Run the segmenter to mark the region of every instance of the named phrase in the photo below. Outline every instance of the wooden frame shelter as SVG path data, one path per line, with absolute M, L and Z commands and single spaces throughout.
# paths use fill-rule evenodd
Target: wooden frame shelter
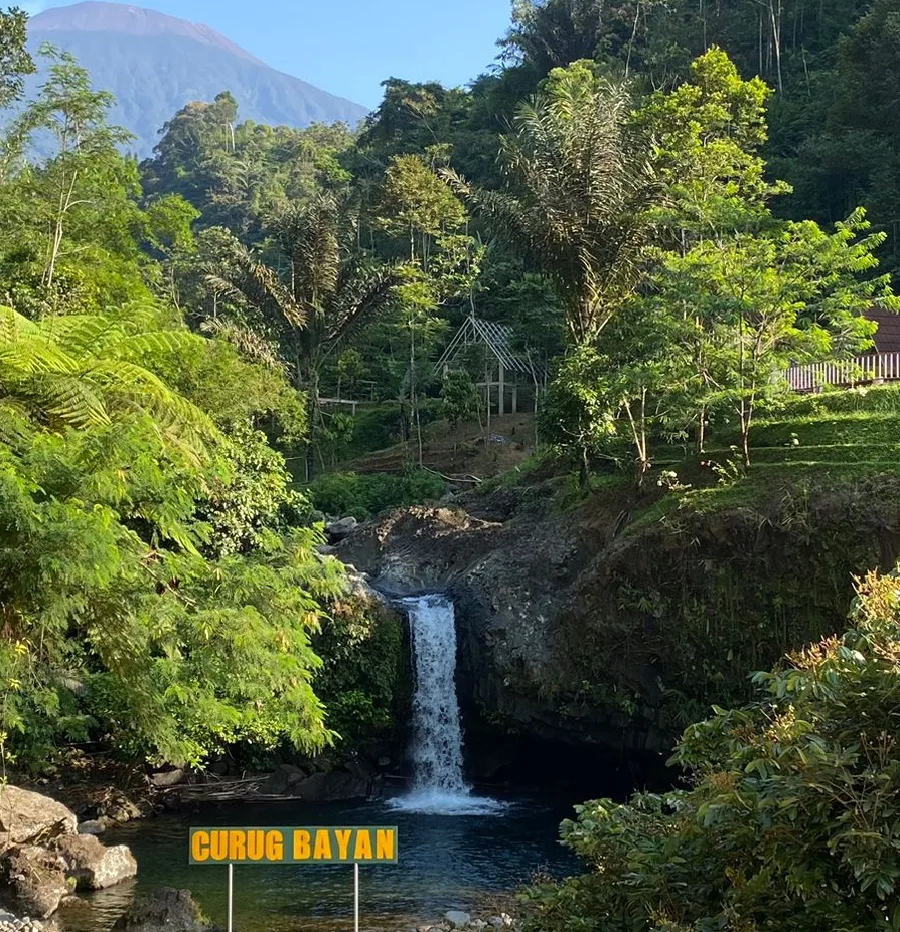
M 477 378 L 475 383 L 490 412 L 498 415 L 535 412 L 537 404 L 537 398 L 546 376 L 544 368 L 536 363 L 527 355 L 512 350 L 512 329 L 506 326 L 470 315 L 454 336 L 437 363 L 435 370 L 441 376 L 451 371 L 470 370 L 474 359 L 483 364 L 483 377 Z

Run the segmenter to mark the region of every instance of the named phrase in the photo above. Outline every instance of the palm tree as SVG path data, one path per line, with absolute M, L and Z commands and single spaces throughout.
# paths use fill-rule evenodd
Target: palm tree
M 554 281 L 565 304 L 569 334 L 576 347 L 592 343 L 636 288 L 650 228 L 646 218 L 660 191 L 645 151 L 628 129 L 632 101 L 624 87 L 597 80 L 585 62 L 550 76 L 546 93 L 531 104 L 522 105 L 516 115 L 514 132 L 502 140 L 500 156 L 509 182 L 504 192 L 477 190 L 451 171 L 443 176 L 499 236 L 524 253 L 530 263 Z
M 355 221 L 351 210 L 331 193 L 321 193 L 306 204 L 289 210 L 273 225 L 277 262 L 271 263 L 236 241 L 229 261 L 207 275 L 207 283 L 216 291 L 242 300 L 259 315 L 261 324 L 276 333 L 295 388 L 308 392 L 309 429 L 312 437 L 319 425 L 318 383 L 322 366 L 361 323 L 391 304 L 398 279 L 394 269 L 368 260 L 355 249 Z M 311 478 L 313 449 L 311 442 L 307 449 L 307 475 Z

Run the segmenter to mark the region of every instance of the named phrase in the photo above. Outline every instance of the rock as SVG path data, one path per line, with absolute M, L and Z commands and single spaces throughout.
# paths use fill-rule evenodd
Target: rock
M 141 818 L 143 814 L 140 808 L 131 800 L 119 793 L 115 795 L 111 802 L 105 808 L 104 815 L 100 818 L 108 824 L 113 823 L 119 824 L 124 823 Z
M 444 917 L 454 928 L 458 928 L 466 926 L 471 922 L 471 916 L 465 912 L 457 910 L 451 910 L 446 912 Z
M 65 861 L 67 876 L 75 879 L 78 890 L 99 890 L 114 886 L 135 876 L 137 872 L 137 863 L 127 846 L 106 847 L 94 835 L 86 834 L 58 839 L 53 844 L 53 849 L 61 855 Z
M 308 801 L 326 802 L 369 797 L 371 788 L 371 780 L 361 773 L 351 773 L 344 771 L 333 771 L 329 773 L 316 773 L 293 786 L 291 790 L 292 794 Z
M 308 777 L 308 773 L 301 768 L 291 764 L 280 764 L 260 787 L 260 792 L 265 795 L 292 795 L 294 792 L 293 788 Z
M 166 771 L 157 773 L 151 775 L 150 781 L 153 786 L 159 788 L 166 788 L 176 786 L 183 782 L 186 776 L 184 770 L 180 769 Z
M 2 871 L 7 896 L 14 900 L 16 907 L 26 913 L 43 919 L 55 912 L 64 896 L 71 892 L 72 886 L 66 877 L 66 863 L 60 855 L 34 845 L 10 849 L 3 858 Z
M 129 932 L 212 932 L 211 928 L 201 913 L 199 908 L 192 898 L 189 891 L 163 888 L 138 899 L 118 921 L 113 928 L 117 932 L 121 930 Z
M 326 527 L 326 534 L 330 543 L 337 543 L 347 538 L 355 531 L 359 524 L 356 518 L 348 516 L 331 522 Z
M 77 830 L 79 834 L 98 835 L 103 833 L 106 829 L 106 824 L 99 820 L 88 820 L 78 824 Z
M 0 854 L 13 847 L 40 843 L 61 835 L 75 834 L 77 829 L 77 818 L 74 813 L 61 803 L 40 794 L 9 785 L 1 785 L 0 790 Z
M 471 922 L 471 927 L 480 931 L 484 929 L 488 926 L 487 922 L 481 919 L 476 919 Z

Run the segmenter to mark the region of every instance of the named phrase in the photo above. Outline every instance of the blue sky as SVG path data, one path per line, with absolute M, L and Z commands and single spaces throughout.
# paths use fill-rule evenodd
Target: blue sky
M 272 66 L 303 79 L 330 92 L 373 108 L 381 98 L 380 82 L 391 76 L 416 81 L 439 80 L 448 85 L 464 84 L 489 67 L 497 55 L 496 40 L 506 32 L 510 16 L 510 0 L 141 0 L 131 3 L 212 26 Z M 47 8 L 71 5 L 69 0 L 19 0 L 18 5 L 34 13 Z

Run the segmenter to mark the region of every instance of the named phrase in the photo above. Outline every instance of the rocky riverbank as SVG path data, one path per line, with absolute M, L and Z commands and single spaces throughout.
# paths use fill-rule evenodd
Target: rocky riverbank
M 55 928 L 55 924 L 45 923 L 26 917 L 17 917 L 13 914 L 4 910 L 0 909 L 0 932 L 54 932 Z
M 55 914 L 64 900 L 78 893 L 105 889 L 135 877 L 138 865 L 126 845 L 107 847 L 91 832 L 92 826 L 80 825 L 76 814 L 61 803 L 46 796 L 11 785 L 2 785 L 0 789 L 0 896 L 15 914 L 1 920 L 13 928 L 35 928 L 35 921 L 47 919 Z

